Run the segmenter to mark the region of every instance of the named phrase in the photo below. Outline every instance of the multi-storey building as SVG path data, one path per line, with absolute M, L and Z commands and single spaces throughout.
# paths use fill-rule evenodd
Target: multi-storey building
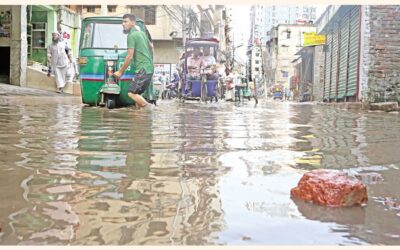
M 306 5 L 302 6 L 298 5 L 290 6 L 279 6 L 253 5 L 250 10 L 251 26 L 251 31 L 248 50 L 249 64 L 248 70 L 252 78 L 260 78 L 263 73 L 263 60 L 265 63 L 265 58 L 262 57 L 265 49 L 265 43 L 271 38 L 270 30 L 274 27 L 280 24 L 312 24 L 316 19 L 316 7 Z
M 264 6 L 259 5 L 255 5 L 251 7 L 250 12 L 251 24 L 250 39 L 249 39 L 247 55 L 249 59 L 248 68 L 249 73 L 252 80 L 255 79 L 259 79 L 262 75 L 262 32 L 264 28 L 263 24 L 265 19 L 264 10 Z
M 314 23 L 317 17 L 316 14 L 316 6 L 310 6 L 306 5 L 302 6 L 298 5 L 292 6 L 266 6 L 264 9 L 264 14 L 265 16 L 263 25 L 264 31 L 261 37 L 267 38 L 269 37 L 268 32 L 271 28 L 276 26 L 279 24 L 297 24 Z
M 292 61 L 299 57 L 295 54 L 303 47 L 304 37 L 304 33 L 312 32 L 316 32 L 316 28 L 314 25 L 304 24 L 280 24 L 270 30 L 270 39 L 266 42 L 265 59 L 265 79 L 268 88 L 275 84 L 279 84 L 289 88 L 289 78 L 294 75 L 295 70 Z

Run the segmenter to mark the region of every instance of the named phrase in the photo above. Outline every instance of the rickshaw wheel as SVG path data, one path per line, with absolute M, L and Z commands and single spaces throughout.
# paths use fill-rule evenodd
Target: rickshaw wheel
M 205 101 L 203 102 L 207 103 L 207 87 L 205 83 L 205 82 L 200 83 L 202 84 L 201 89 L 201 101 Z

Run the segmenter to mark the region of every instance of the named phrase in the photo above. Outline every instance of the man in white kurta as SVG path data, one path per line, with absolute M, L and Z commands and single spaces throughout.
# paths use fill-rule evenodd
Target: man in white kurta
M 66 79 L 68 67 L 69 64 L 72 63 L 71 57 L 69 51 L 66 47 L 65 43 L 60 41 L 60 34 L 56 32 L 52 32 L 52 43 L 48 46 L 47 51 L 48 62 L 51 67 L 52 71 L 54 74 L 57 87 L 57 93 L 61 93 L 66 84 Z

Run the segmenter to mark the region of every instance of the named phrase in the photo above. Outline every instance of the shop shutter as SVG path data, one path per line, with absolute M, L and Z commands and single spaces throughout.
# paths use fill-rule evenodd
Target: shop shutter
M 340 24 L 340 32 L 339 53 L 340 57 L 339 61 L 338 92 L 338 99 L 340 99 L 344 98 L 346 93 L 347 77 L 347 71 L 349 52 L 349 36 L 350 16 L 350 12 L 348 12 L 342 19 L 341 23 Z
M 359 41 L 360 37 L 359 36 L 360 14 L 360 6 L 356 6 L 351 10 L 350 19 L 349 53 L 348 74 L 347 84 L 346 91 L 346 97 L 356 96 L 357 86 L 358 63 L 359 45 Z
M 332 50 L 331 75 L 330 94 L 330 99 L 336 99 L 337 95 L 337 86 L 338 60 L 339 44 L 338 46 L 339 38 L 339 27 L 337 24 L 334 28 L 333 32 L 332 43 Z

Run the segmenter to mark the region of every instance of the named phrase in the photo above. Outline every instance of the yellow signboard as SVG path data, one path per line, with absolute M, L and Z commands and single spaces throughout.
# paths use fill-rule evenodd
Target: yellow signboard
M 320 45 L 324 45 L 326 40 L 326 36 L 324 35 L 319 35 L 315 32 L 307 32 L 309 33 L 304 33 L 304 41 L 303 45 L 304 47 L 309 46 Z

